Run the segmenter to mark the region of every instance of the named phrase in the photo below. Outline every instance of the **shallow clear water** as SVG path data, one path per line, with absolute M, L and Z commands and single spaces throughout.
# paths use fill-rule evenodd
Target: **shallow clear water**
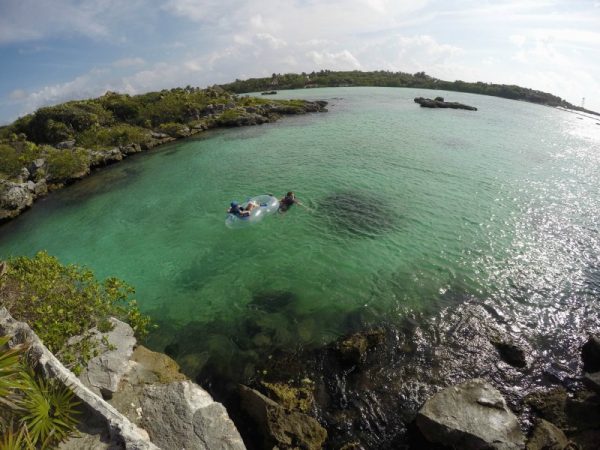
M 136 287 L 138 302 L 163 325 L 149 342 L 161 351 L 167 344 L 189 372 L 197 372 L 208 364 L 250 376 L 254 362 L 275 349 L 324 343 L 366 322 L 393 321 L 409 310 L 434 311 L 467 298 L 478 298 L 519 326 L 557 327 L 586 319 L 587 302 L 600 292 L 600 245 L 597 226 L 600 213 L 600 129 L 595 120 L 545 107 L 484 96 L 395 88 L 340 88 L 282 92 L 275 97 L 329 100 L 329 113 L 284 118 L 275 124 L 210 132 L 203 137 L 181 141 L 126 160 L 37 203 L 32 210 L 0 228 L 0 256 L 28 254 L 44 249 L 62 260 L 90 266 L 99 277 L 118 276 Z M 271 217 L 254 226 L 233 230 L 224 226 L 225 211 L 230 201 L 268 192 L 280 196 L 293 189 L 305 205 Z M 479 107 L 479 111 L 421 109 L 411 100 L 416 96 L 438 96 Z

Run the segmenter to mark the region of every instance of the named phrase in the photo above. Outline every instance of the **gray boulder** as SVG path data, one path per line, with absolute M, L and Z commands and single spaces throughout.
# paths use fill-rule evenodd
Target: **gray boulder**
M 506 403 L 500 392 L 483 380 L 475 379 L 459 385 L 446 388 L 427 400 L 419 412 L 416 420 L 419 430 L 428 441 L 450 446 L 456 449 L 473 450 L 493 449 L 504 450 L 511 450 L 522 449 L 525 444 L 525 438 L 515 415 L 507 408 Z
M 33 194 L 29 189 L 27 183 L 16 183 L 6 182 L 1 184 L 0 185 L 0 220 L 17 216 L 21 211 L 31 206 L 33 202 Z
M 70 149 L 74 148 L 75 144 L 75 140 L 65 140 L 67 141 L 58 142 L 60 143 L 56 144 L 56 147 L 60 149 Z
M 45 159 L 43 158 L 40 158 L 36 159 L 29 165 L 28 170 L 30 174 L 30 177 L 34 178 L 40 172 L 43 174 L 45 174 L 47 170 L 47 164 Z
M 208 393 L 190 381 L 181 381 L 168 384 L 156 384 L 145 387 L 141 403 L 142 425 L 149 434 L 153 442 L 164 449 L 232 450 L 241 450 L 245 449 L 242 439 L 233 423 L 229 418 L 223 405 L 214 401 Z
M 96 330 L 92 330 L 94 338 L 97 342 L 101 352 L 99 355 L 91 359 L 88 364 L 79 377 L 84 384 L 90 388 L 93 392 L 101 394 L 105 398 L 109 398 L 118 390 L 121 379 L 130 369 L 129 359 L 133 353 L 133 348 L 136 343 L 133 329 L 127 324 L 116 319 L 112 318 L 110 320 L 114 327 L 112 330 L 106 333 L 101 333 Z
M 33 192 L 36 197 L 39 197 L 47 194 L 48 192 L 48 188 L 47 183 L 45 179 L 43 179 L 36 183 L 34 187 Z

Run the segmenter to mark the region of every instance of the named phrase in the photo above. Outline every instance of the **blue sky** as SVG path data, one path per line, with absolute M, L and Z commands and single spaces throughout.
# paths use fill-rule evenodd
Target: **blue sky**
M 444 0 L 255 0 L 251 2 L 234 0 L 0 0 L 0 123 L 6 123 L 41 106 L 73 99 L 99 96 L 108 90 L 131 93 L 188 85 L 201 86 L 276 73 L 321 70 L 387 70 L 412 72 L 423 71 L 442 79 L 510 83 L 551 92 L 577 105 L 586 97 L 585 106 L 600 111 L 600 0 Z

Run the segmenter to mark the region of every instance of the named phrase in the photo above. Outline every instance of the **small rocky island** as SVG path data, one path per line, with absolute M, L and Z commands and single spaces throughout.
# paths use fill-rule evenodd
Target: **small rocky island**
M 434 108 L 441 108 L 462 109 L 474 111 L 477 111 L 477 108 L 472 106 L 467 105 L 456 102 L 446 102 L 443 97 L 438 96 L 434 100 L 430 99 L 421 97 L 416 97 L 413 102 L 420 104 L 421 107 Z

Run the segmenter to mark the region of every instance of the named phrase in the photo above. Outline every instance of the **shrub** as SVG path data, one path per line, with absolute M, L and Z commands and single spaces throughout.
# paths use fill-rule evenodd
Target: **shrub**
M 85 147 L 97 149 L 115 147 L 134 143 L 141 144 L 147 142 L 149 138 L 148 131 L 139 127 L 126 124 L 119 124 L 107 128 L 97 127 L 91 128 L 79 134 L 77 138 L 78 145 Z
M 180 123 L 169 122 L 160 125 L 159 128 L 160 131 L 167 134 L 172 137 L 182 137 L 186 135 L 187 126 Z
M 9 145 L 5 144 L 0 144 L 0 173 L 10 178 L 18 175 L 22 166 L 19 160 L 19 156 L 15 148 Z
M 54 144 L 64 140 L 70 139 L 76 134 L 97 125 L 109 125 L 113 120 L 112 113 L 104 109 L 97 101 L 89 100 L 85 101 L 75 101 L 49 107 L 40 108 L 33 114 L 17 120 L 13 125 L 15 131 L 25 133 L 33 142 Z
M 105 328 L 108 316 L 115 316 L 129 322 L 139 338 L 145 336 L 150 328 L 150 321 L 148 317 L 140 313 L 135 300 L 131 299 L 134 289 L 122 281 L 115 278 L 109 278 L 101 282 L 97 281 L 90 270 L 74 265 L 63 265 L 55 258 L 44 252 L 39 252 L 33 258 L 25 257 L 16 257 L 8 260 L 8 271 L 1 281 L 0 288 L 0 297 L 7 308 L 14 317 L 29 324 L 52 352 L 77 374 L 96 353 L 95 341 L 86 333 L 93 327 Z M 68 339 L 74 336 L 82 336 L 77 343 L 68 344 Z
M 34 450 L 38 448 L 51 448 L 74 433 L 77 422 L 76 416 L 80 413 L 76 410 L 78 402 L 74 401 L 72 392 L 55 381 L 46 381 L 34 375 L 23 355 L 25 347 L 21 346 L 10 349 L 6 348 L 9 337 L 0 337 L 0 403 L 4 406 L 0 410 L 0 449 L 15 450 Z
M 62 150 L 51 147 L 46 147 L 44 152 L 48 165 L 48 173 L 50 178 L 54 180 L 66 180 L 72 178 L 88 169 L 90 164 L 90 156 L 86 150 L 82 149 L 66 149 Z

